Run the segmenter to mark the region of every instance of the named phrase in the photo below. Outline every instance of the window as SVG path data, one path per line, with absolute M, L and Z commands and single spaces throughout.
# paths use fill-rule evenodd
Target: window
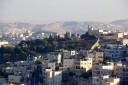
M 99 79 L 96 80 L 99 81 Z

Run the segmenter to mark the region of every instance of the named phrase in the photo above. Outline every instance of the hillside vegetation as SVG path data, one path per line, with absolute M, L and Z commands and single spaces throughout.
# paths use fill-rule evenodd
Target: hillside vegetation
M 48 53 L 49 52 L 50 52 L 61 49 L 70 50 L 74 50 L 85 49 L 89 50 L 96 41 L 98 39 L 94 36 L 88 36 L 87 32 L 86 34 L 82 35 L 80 40 L 71 40 L 70 38 L 66 38 L 54 37 L 50 36 L 49 38 L 41 39 L 32 40 L 28 41 L 23 41 L 16 46 L 14 47 L 1 47 L 0 50 L 0 62 L 3 63 L 8 62 L 6 61 L 11 61 L 26 60 L 27 56 L 34 56 Z

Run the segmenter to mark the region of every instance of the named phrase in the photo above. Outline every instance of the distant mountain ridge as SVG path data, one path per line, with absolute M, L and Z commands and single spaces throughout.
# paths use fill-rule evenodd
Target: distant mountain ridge
M 92 26 L 94 28 L 98 29 L 102 29 L 114 31 L 127 31 L 128 33 L 128 19 L 124 20 L 116 20 L 106 24 L 106 23 L 101 22 L 87 21 L 80 22 L 74 21 L 63 21 L 47 24 L 42 24 L 38 25 L 26 23 L 19 22 L 17 23 L 11 23 L 7 24 L 9 23 L 6 24 L 0 23 L 0 32 L 4 33 L 5 32 L 18 33 L 22 32 L 21 33 L 26 31 L 27 30 L 31 30 L 35 32 L 42 31 L 47 31 L 56 32 L 60 34 L 64 34 L 66 31 L 70 31 L 74 33 L 76 32 L 81 34 L 86 32 L 87 30 L 88 25 Z

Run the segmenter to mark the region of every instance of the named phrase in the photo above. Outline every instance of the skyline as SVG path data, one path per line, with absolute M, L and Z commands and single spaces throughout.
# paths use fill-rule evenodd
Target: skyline
M 126 0 L 101 0 L 103 1 L 97 0 L 81 0 L 77 1 L 71 0 L 56 0 L 52 1 L 48 0 L 8 0 L 1 0 L 0 3 L 0 22 L 26 22 L 30 23 L 39 24 L 49 23 L 57 21 L 93 21 L 106 22 L 110 22 L 114 20 L 124 19 L 128 19 L 128 12 L 127 7 L 128 9 L 127 3 L 128 1 Z

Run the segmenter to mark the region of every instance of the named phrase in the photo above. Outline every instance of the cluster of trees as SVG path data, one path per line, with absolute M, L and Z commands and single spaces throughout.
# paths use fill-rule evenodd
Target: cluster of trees
M 20 60 L 26 60 L 27 58 L 27 56 L 31 55 L 35 56 L 37 54 L 33 51 L 28 50 L 30 49 L 23 47 L 25 48 L 18 47 L 20 46 L 15 46 L 17 47 L 1 47 L 0 50 L 0 63 L 10 62 L 11 61 L 12 62 Z
M 83 39 L 89 41 L 93 41 L 97 40 L 97 37 L 92 35 L 89 35 L 87 31 L 85 34 L 81 35 L 81 39 Z
M 81 36 L 82 39 L 80 40 L 72 40 L 68 38 L 52 37 L 51 35 L 49 38 L 41 39 L 34 40 L 28 41 L 23 41 L 17 46 L 24 47 L 25 47 L 32 51 L 39 53 L 45 53 L 50 52 L 61 49 L 72 50 L 86 49 L 89 50 L 96 41 L 98 39 L 94 36 L 89 36 L 87 33 Z
M 87 33 L 81 36 L 82 39 L 80 40 L 72 40 L 68 38 L 61 38 L 58 36 L 59 37 L 54 37 L 50 36 L 49 38 L 41 39 L 32 40 L 28 41 L 23 41 L 16 46 L 14 47 L 1 47 L 0 50 L 0 62 L 14 61 L 21 60 L 26 60 L 27 56 L 32 55 L 30 56 L 34 56 L 40 54 L 44 54 L 48 52 L 50 52 L 61 49 L 72 50 L 87 49 L 87 50 L 91 48 L 92 45 L 96 42 L 97 38 L 94 36 L 89 36 Z

